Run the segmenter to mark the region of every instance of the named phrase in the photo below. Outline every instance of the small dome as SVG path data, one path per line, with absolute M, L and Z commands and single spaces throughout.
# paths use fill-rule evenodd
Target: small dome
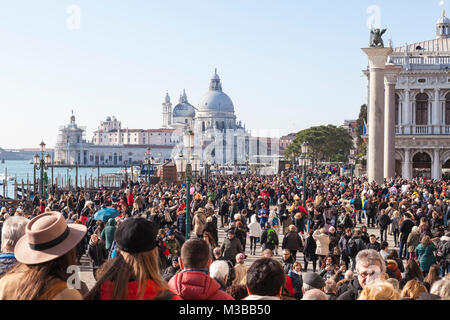
M 215 111 L 224 112 L 234 112 L 234 106 L 231 100 L 228 95 L 223 92 L 211 90 L 205 94 L 202 99 L 199 105 L 199 110 L 203 112 Z
M 443 10 L 442 13 L 441 17 L 438 19 L 437 24 L 450 24 L 450 19 L 448 19 L 445 15 L 445 10 Z
M 195 116 L 195 110 L 193 106 L 188 103 L 180 103 L 174 107 L 173 113 L 173 117 L 190 117 L 194 118 Z
M 109 121 L 107 122 L 111 121 L 111 117 L 109 115 L 106 119 L 106 121 Z

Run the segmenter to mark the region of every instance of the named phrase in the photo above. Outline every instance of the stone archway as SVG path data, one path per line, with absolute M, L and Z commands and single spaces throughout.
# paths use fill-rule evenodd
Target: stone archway
M 413 176 L 413 178 L 420 178 L 425 177 L 429 180 L 431 178 L 432 158 L 427 152 L 416 152 L 412 158 Z
M 442 179 L 445 180 L 450 180 L 450 151 L 448 151 L 444 153 L 441 158 L 442 160 Z

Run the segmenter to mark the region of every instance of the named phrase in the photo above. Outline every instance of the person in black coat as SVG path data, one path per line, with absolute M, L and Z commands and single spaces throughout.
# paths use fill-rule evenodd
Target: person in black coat
M 387 231 L 388 227 L 392 222 L 390 217 L 386 214 L 384 209 L 380 211 L 380 217 L 379 215 L 378 221 L 380 232 L 380 242 L 387 241 Z
M 377 240 L 376 236 L 372 234 L 371 236 L 370 234 L 370 240 L 369 244 L 367 244 L 366 248 L 368 249 L 372 249 L 378 252 L 381 250 L 381 246 L 379 242 Z
M 286 249 L 290 251 L 290 253 L 295 261 L 296 257 L 297 251 L 301 251 L 303 248 L 303 243 L 301 238 L 296 231 L 296 227 L 292 224 L 289 228 L 289 232 L 284 236 L 282 243 L 282 249 Z
M 308 262 L 312 262 L 313 266 L 313 272 L 316 272 L 316 268 L 318 257 L 316 254 L 316 249 L 317 247 L 316 242 L 312 236 L 313 232 L 312 228 L 308 233 L 308 237 L 306 238 L 304 250 L 304 265 L 305 265 L 304 269 L 306 273 L 308 270 Z
M 108 253 L 103 242 L 99 240 L 97 235 L 96 234 L 92 234 L 90 238 L 89 244 L 88 247 L 88 256 L 90 259 L 92 263 L 93 271 L 94 278 L 96 279 L 96 272 L 103 264 L 107 259 L 108 257 Z
M 414 227 L 414 223 L 411 219 L 411 215 L 407 212 L 405 215 L 405 219 L 400 226 L 399 230 L 400 232 L 400 237 L 399 258 L 402 259 L 408 259 L 408 251 L 406 243 L 409 235 L 410 234 L 413 227 Z
M 360 284 L 358 279 L 353 279 L 355 280 L 350 281 L 346 287 L 346 289 L 342 294 L 338 296 L 336 300 L 357 300 L 360 294 L 363 289 Z
M 313 227 L 312 225 L 313 230 L 317 230 L 320 229 L 325 226 L 325 220 L 323 216 L 323 214 L 316 210 L 315 209 L 314 214 L 312 220 Z

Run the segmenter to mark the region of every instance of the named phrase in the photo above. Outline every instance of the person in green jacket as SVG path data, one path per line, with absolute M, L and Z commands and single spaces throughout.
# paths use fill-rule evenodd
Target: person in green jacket
M 116 229 L 116 221 L 114 218 L 110 218 L 107 223 L 106 227 L 104 229 L 101 234 L 101 238 L 105 244 L 105 248 L 109 251 L 111 247 L 114 240 L 114 237 Z
M 437 250 L 437 248 L 436 247 L 431 240 L 429 236 L 424 236 L 421 241 L 421 242 L 417 247 L 415 251 L 415 254 L 418 259 L 420 267 L 424 275 L 425 276 L 428 272 L 431 266 L 432 265 L 436 263 L 436 258 L 433 252 Z

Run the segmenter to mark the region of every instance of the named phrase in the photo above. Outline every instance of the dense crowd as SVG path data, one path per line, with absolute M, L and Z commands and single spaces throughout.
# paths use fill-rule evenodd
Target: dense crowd
M 0 269 L 0 299 L 102 299 L 263 300 L 267 299 L 306 300 L 351 300 L 450 299 L 450 238 L 449 227 L 450 200 L 445 181 L 391 179 L 380 185 L 342 175 L 339 168 L 317 167 L 308 171 L 305 191 L 300 176 L 294 172 L 284 172 L 280 175 L 264 176 L 253 175 L 217 176 L 197 179 L 189 191 L 185 185 L 160 183 L 148 186 L 144 180 L 124 182 L 119 190 L 107 190 L 59 192 L 52 189 L 47 199 L 40 199 L 39 195 L 22 201 L 17 208 L 0 208 L 1 242 Z M 89 290 L 83 282 L 79 289 L 67 285 L 70 276 L 66 268 L 79 264 L 84 254 L 91 262 L 96 284 Z M 94 214 L 103 208 L 116 208 L 118 215 L 105 221 L 95 219 Z M 191 193 L 190 218 L 186 217 L 187 192 Z M 190 240 L 186 240 L 186 220 L 190 221 Z M 225 230 L 226 237 L 219 239 L 219 230 Z M 250 256 L 256 259 L 250 266 L 246 261 Z

